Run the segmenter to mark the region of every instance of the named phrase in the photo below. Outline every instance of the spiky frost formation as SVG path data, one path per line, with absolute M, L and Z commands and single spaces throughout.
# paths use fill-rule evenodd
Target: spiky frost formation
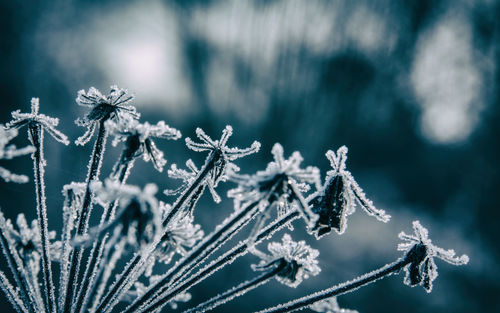
M 189 137 L 185 139 L 187 147 L 194 151 L 199 152 L 209 151 L 210 153 L 206 160 L 205 165 L 210 162 L 214 163 L 213 168 L 210 172 L 209 178 L 206 181 L 208 187 L 212 193 L 216 202 L 220 202 L 220 197 L 215 193 L 215 189 L 220 181 L 225 181 L 227 178 L 227 170 L 237 171 L 239 168 L 231 162 L 239 158 L 258 152 L 260 148 L 260 142 L 254 141 L 250 147 L 242 149 L 236 147 L 230 148 L 226 145 L 229 138 L 232 134 L 233 130 L 228 124 L 222 132 L 222 137 L 218 140 L 213 140 L 200 128 L 196 128 L 196 134 L 202 143 L 197 143 L 190 139 Z
M 6 129 L 4 125 L 0 124 L 0 159 L 9 160 L 16 157 L 24 155 L 34 152 L 34 146 L 29 146 L 22 148 L 17 148 L 14 144 L 8 145 L 9 142 L 18 135 L 17 129 Z M 20 175 L 12 173 L 8 170 L 0 166 L 0 176 L 5 182 L 26 183 L 30 179 L 25 175 Z
M 356 202 L 364 209 L 366 213 L 384 222 L 389 221 L 390 217 L 384 210 L 376 209 L 371 200 L 368 199 L 361 188 L 354 179 L 351 173 L 346 170 L 347 147 L 343 146 L 338 149 L 336 153 L 330 150 L 325 154 L 333 168 L 327 174 L 324 185 L 314 194 L 310 198 L 311 209 L 318 217 L 315 223 L 310 224 L 311 231 L 319 238 L 328 233 L 334 228 L 338 234 L 343 234 L 347 226 L 347 216 L 355 213 Z
M 308 307 L 313 311 L 317 312 L 330 313 L 358 313 L 358 311 L 354 310 L 347 309 L 341 308 L 340 307 L 337 300 L 337 297 L 333 297 L 317 302 Z
M 107 120 L 106 125 L 109 132 L 115 136 L 112 145 L 116 147 L 119 142 L 125 142 L 125 148 L 119 161 L 114 169 L 114 174 L 118 173 L 121 167 L 137 158 L 142 157 L 145 162 L 151 161 L 154 166 L 160 173 L 167 162 L 164 157 L 164 153 L 157 148 L 153 138 L 176 140 L 181 137 L 181 133 L 176 129 L 169 126 L 163 121 L 158 122 L 156 125 L 152 125 L 147 122 L 141 123 L 134 119 L 129 117 L 124 117 L 117 121 Z
M 283 262 L 285 263 L 284 269 L 275 276 L 278 281 L 290 287 L 297 287 L 302 281 L 310 276 L 317 276 L 321 270 L 318 264 L 317 258 L 319 255 L 319 251 L 310 247 L 303 241 L 294 242 L 289 234 L 283 234 L 282 243 L 276 242 L 272 242 L 268 244 L 268 249 L 270 255 L 261 252 L 253 248 L 253 253 L 261 258 L 260 263 L 252 266 L 254 270 L 262 271 L 271 269 Z
M 123 118 L 129 118 L 138 119 L 140 116 L 135 107 L 128 104 L 133 100 L 134 96 L 129 94 L 127 90 L 119 88 L 115 85 L 110 87 L 110 93 L 105 96 L 100 91 L 93 87 L 89 88 L 87 92 L 84 90 L 80 90 L 76 99 L 78 105 L 91 108 L 90 112 L 86 114 L 83 118 L 79 118 L 74 122 L 79 126 L 86 127 L 87 129 L 85 133 L 74 142 L 78 145 L 84 145 L 89 142 L 95 131 L 99 123 L 108 120 L 119 120 Z
M 448 263 L 455 265 L 464 265 L 468 263 L 469 258 L 466 254 L 458 257 L 453 249 L 445 250 L 434 245 L 428 235 L 428 230 L 421 225 L 419 221 L 414 221 L 413 224 L 414 235 L 408 235 L 403 232 L 399 233 L 399 238 L 405 242 L 398 244 L 398 250 L 402 251 L 406 251 L 406 259 L 411 262 L 404 268 L 405 274 L 404 283 L 410 286 L 422 285 L 428 293 L 432 291 L 433 281 L 438 277 L 437 267 L 434 260 L 435 257 L 439 258 Z

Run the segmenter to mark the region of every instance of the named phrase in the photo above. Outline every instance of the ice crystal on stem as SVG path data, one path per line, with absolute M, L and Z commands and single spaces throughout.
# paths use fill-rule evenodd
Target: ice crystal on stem
M 404 280 L 405 284 L 412 286 L 421 285 L 428 293 L 432 291 L 433 281 L 438 277 L 437 267 L 434 261 L 435 257 L 439 258 L 448 263 L 455 265 L 464 265 L 468 263 L 469 259 L 467 255 L 457 256 L 454 250 L 445 250 L 434 245 L 428 237 L 428 230 L 421 225 L 419 221 L 414 221 L 413 224 L 414 235 L 408 235 L 403 232 L 399 233 L 399 238 L 405 242 L 398 245 L 398 250 L 407 252 L 406 257 L 410 263 L 404 269 L 406 274 Z
M 384 210 L 376 209 L 372 202 L 366 196 L 355 180 L 350 172 L 346 170 L 347 147 L 343 146 L 338 149 L 336 153 L 330 150 L 325 154 L 333 168 L 327 174 L 323 187 L 317 192 L 310 197 L 311 210 L 318 216 L 316 222 L 310 224 L 311 230 L 319 238 L 330 232 L 333 227 L 340 235 L 344 232 L 347 226 L 347 216 L 353 214 L 355 210 L 356 202 L 370 215 L 381 221 L 385 222 L 389 221 L 390 217 Z

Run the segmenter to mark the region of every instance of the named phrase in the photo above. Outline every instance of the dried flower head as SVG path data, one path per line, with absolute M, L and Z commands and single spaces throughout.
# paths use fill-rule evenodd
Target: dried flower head
M 5 129 L 4 125 L 0 124 L 0 159 L 9 160 L 15 157 L 25 155 L 34 152 L 34 146 L 29 146 L 18 149 L 14 144 L 8 145 L 9 142 L 18 135 L 17 129 Z M 0 166 L 0 177 L 7 182 L 24 183 L 28 182 L 28 177 L 24 175 L 20 175 L 12 173 L 8 170 Z
M 160 121 L 156 125 L 152 125 L 146 122 L 141 124 L 135 119 L 128 117 L 124 117 L 117 121 L 109 120 L 106 123 L 107 130 L 116 136 L 112 143 L 114 147 L 120 142 L 125 142 L 125 148 L 117 165 L 114 169 L 114 174 L 118 173 L 121 167 L 141 156 L 145 162 L 151 161 L 156 169 L 161 173 L 166 163 L 163 152 L 157 148 L 153 138 L 176 140 L 181 137 L 181 133 L 176 129 L 166 125 L 164 121 Z
M 399 233 L 399 238 L 405 242 L 398 244 L 398 250 L 407 252 L 405 257 L 410 263 L 404 269 L 406 273 L 404 283 L 410 286 L 422 285 L 427 292 L 432 292 L 433 281 L 438 277 L 437 267 L 434 261 L 435 257 L 439 258 L 450 264 L 457 265 L 464 265 L 468 263 L 469 259 L 467 255 L 456 256 L 455 251 L 451 249 L 445 250 L 434 245 L 428 235 L 428 230 L 421 225 L 419 221 L 414 221 L 413 224 L 414 235 L 408 235 L 403 232 Z
M 119 120 L 122 118 L 127 118 L 138 119 L 140 115 L 136 112 L 136 108 L 128 104 L 133 100 L 134 96 L 130 95 L 127 90 L 119 88 L 115 85 L 110 87 L 110 93 L 105 97 L 100 91 L 93 87 L 90 88 L 86 93 L 85 90 L 80 90 L 76 99 L 78 105 L 91 108 L 90 112 L 86 114 L 83 118 L 78 118 L 75 122 L 77 125 L 88 128 L 85 133 L 74 142 L 78 145 L 85 145 L 92 137 L 99 123 L 109 120 Z
M 303 192 L 307 192 L 310 188 L 309 184 L 313 184 L 317 182 L 319 178 L 319 170 L 315 167 L 309 166 L 304 169 L 300 167 L 303 160 L 301 154 L 297 151 L 293 152 L 289 159 L 285 159 L 283 148 L 280 144 L 276 143 L 271 150 L 274 160 L 268 164 L 265 170 L 259 171 L 253 175 L 239 175 L 235 173 L 231 174 L 230 179 L 238 184 L 238 187 L 229 191 L 228 196 L 232 197 L 239 202 L 243 202 L 254 201 L 262 197 L 262 194 L 273 192 L 270 202 L 277 200 L 284 196 L 286 197 L 291 194 L 290 185 L 291 181 Z
M 11 129 L 18 129 L 26 125 L 30 128 L 32 127 L 39 126 L 49 133 L 55 140 L 64 144 L 68 146 L 69 142 L 67 136 L 62 133 L 55 128 L 59 123 L 59 119 L 50 117 L 43 114 L 39 114 L 39 98 L 31 98 L 31 113 L 21 113 L 19 109 L 11 113 L 13 120 L 6 124 L 6 128 Z
M 226 145 L 229 138 L 232 134 L 233 129 L 228 124 L 223 131 L 220 140 L 213 140 L 200 128 L 196 128 L 196 135 L 201 141 L 201 143 L 197 143 L 186 137 L 186 143 L 187 147 L 194 151 L 200 152 L 209 151 L 210 153 L 206 160 L 206 164 L 210 162 L 214 164 L 207 181 L 207 185 L 212 192 L 220 181 L 225 181 L 227 178 L 227 168 L 231 169 L 231 171 L 235 171 L 239 168 L 231 162 L 239 158 L 258 152 L 260 148 L 260 143 L 255 140 L 249 148 L 241 149 L 236 147 L 230 148 Z
M 282 243 L 276 242 L 272 242 L 267 245 L 270 256 L 253 248 L 253 253 L 261 258 L 260 263 L 252 266 L 254 270 L 262 271 L 272 269 L 276 266 L 281 266 L 284 268 L 275 276 L 278 281 L 290 287 L 296 287 L 305 279 L 309 278 L 310 275 L 318 275 L 321 270 L 318 264 L 317 258 L 319 255 L 319 251 L 310 247 L 303 241 L 294 242 L 289 234 L 283 234 Z
M 381 221 L 386 222 L 391 218 L 384 210 L 376 209 L 372 202 L 366 198 L 365 194 L 354 179 L 350 172 L 346 170 L 347 147 L 343 146 L 338 149 L 336 153 L 330 150 L 325 154 L 333 168 L 327 174 L 323 187 L 317 192 L 311 196 L 309 202 L 311 206 L 311 211 L 317 214 L 318 218 L 314 223 L 310 225 L 311 231 L 314 232 L 317 238 L 329 233 L 333 227 L 340 235 L 344 232 L 347 226 L 347 216 L 355 212 L 356 202 L 370 215 Z

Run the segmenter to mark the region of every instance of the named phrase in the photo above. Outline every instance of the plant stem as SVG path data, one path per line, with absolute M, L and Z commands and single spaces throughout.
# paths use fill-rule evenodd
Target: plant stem
M 290 312 L 303 309 L 311 305 L 316 302 L 332 297 L 348 293 L 371 283 L 400 271 L 405 266 L 411 262 L 408 258 L 400 258 L 394 262 L 386 265 L 376 270 L 361 276 L 351 281 L 345 282 L 324 290 L 277 306 L 260 311 L 257 313 L 265 313 Z
M 36 192 L 37 208 L 37 214 L 41 240 L 41 254 L 42 280 L 44 291 L 46 312 L 57 312 L 57 307 L 55 299 L 54 289 L 49 251 L 50 244 L 48 234 L 46 198 L 45 193 L 44 171 L 45 161 L 43 151 L 43 131 L 42 126 L 37 123 L 29 123 L 29 131 L 30 139 L 35 149 L 32 155 L 34 166 L 34 176 Z
M 167 234 L 167 226 L 172 219 L 191 199 L 200 186 L 205 183 L 205 181 L 210 172 L 214 169 L 218 160 L 215 153 L 211 153 L 202 169 L 193 182 L 179 197 L 175 202 L 171 210 L 161 223 L 164 228 L 164 233 L 160 236 L 160 240 L 156 240 L 142 253 L 136 253 L 128 263 L 116 282 L 112 286 L 99 305 L 96 309 L 97 312 L 104 312 L 104 309 L 111 309 L 119 300 L 122 294 L 130 287 L 132 279 L 131 275 L 139 276 L 142 272 L 141 268 L 164 236 Z
M 29 283 L 26 279 L 28 276 L 25 269 L 22 261 L 17 254 L 17 252 L 14 248 L 14 245 L 11 245 L 6 233 L 4 227 L 0 227 L 0 244 L 2 247 L 3 252 L 7 260 L 7 262 L 15 281 L 18 287 L 22 298 L 24 303 L 26 303 L 28 309 L 30 313 L 34 313 L 36 309 L 32 306 L 37 304 L 36 297 L 34 296 L 34 292 L 29 291 L 34 289 L 29 287 L 31 287 Z M 0 217 L 3 223 L 5 222 L 3 214 Z
M 212 298 L 205 302 L 200 304 L 193 308 L 185 311 L 182 313 L 200 312 L 204 312 L 212 310 L 220 305 L 224 304 L 230 301 L 235 298 L 243 295 L 249 291 L 254 289 L 266 283 L 281 271 L 282 271 L 286 264 L 287 263 L 281 262 L 274 269 L 262 274 L 251 280 L 242 283 L 237 286 L 232 288 L 221 294 Z
M 239 257 L 246 255 L 248 249 L 271 237 L 275 233 L 302 215 L 297 211 L 292 211 L 273 222 L 264 229 L 254 238 L 247 239 L 222 255 L 186 280 L 174 286 L 168 290 L 163 295 L 159 296 L 148 304 L 144 303 L 140 311 L 141 312 L 153 312 L 167 303 L 179 294 L 185 291 L 207 278 L 214 273 L 232 262 Z M 128 313 L 132 312 L 131 307 L 130 307 L 124 312 Z
M 88 229 L 88 223 L 92 207 L 92 193 L 90 189 L 90 184 L 98 178 L 102 162 L 107 136 L 107 132 L 104 125 L 105 120 L 103 119 L 99 122 L 97 138 L 94 145 L 91 159 L 89 165 L 89 169 L 86 181 L 86 189 L 80 214 L 76 234 L 79 235 L 83 235 Z M 68 279 L 65 283 L 66 284 L 64 305 L 62 311 L 64 313 L 70 313 L 71 305 L 76 290 L 74 290 L 75 283 L 78 279 L 84 248 L 82 247 L 77 247 L 72 250 L 70 257 L 71 264 Z
M 96 282 L 101 271 L 99 271 L 99 264 L 102 260 L 102 256 L 109 232 L 105 232 L 104 236 L 100 236 L 94 244 L 90 253 L 88 262 L 74 306 L 76 312 L 84 312 L 84 304 L 90 295 L 91 291 L 95 289 L 94 282 Z M 100 226 L 105 225 L 111 218 L 114 214 L 118 201 L 117 200 L 110 203 L 103 213 L 103 218 L 101 219 Z M 120 185 L 124 184 L 128 177 L 129 170 L 133 165 L 133 161 L 128 161 L 121 169 L 118 178 Z M 120 158 L 118 162 L 122 159 Z

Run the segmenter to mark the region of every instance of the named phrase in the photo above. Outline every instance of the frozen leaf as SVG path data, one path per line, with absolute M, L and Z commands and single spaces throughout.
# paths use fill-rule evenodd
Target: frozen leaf
M 354 310 L 340 308 L 339 303 L 338 305 L 337 297 L 332 297 L 318 302 L 317 302 L 308 307 L 313 311 L 317 312 L 330 313 L 358 313 L 358 311 Z

